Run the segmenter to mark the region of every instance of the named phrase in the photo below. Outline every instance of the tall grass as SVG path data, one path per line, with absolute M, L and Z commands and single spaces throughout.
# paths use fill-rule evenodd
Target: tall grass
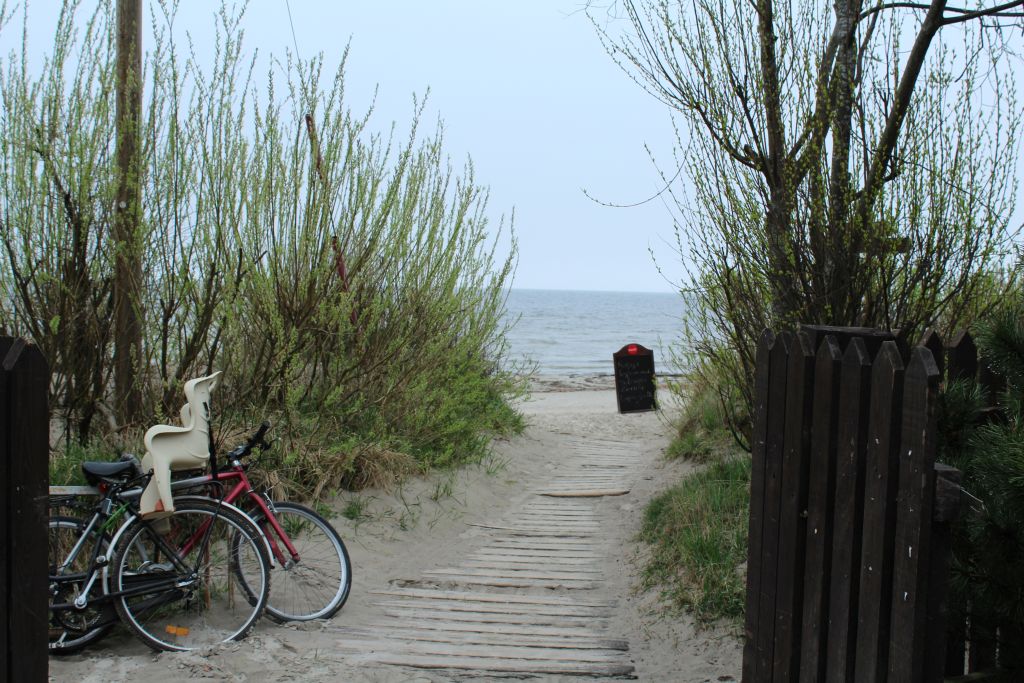
M 645 584 L 660 586 L 671 602 L 692 612 L 700 623 L 722 619 L 738 621 L 744 613 L 745 562 L 747 557 L 747 518 L 749 503 L 750 459 L 746 457 L 735 457 L 718 461 L 687 477 L 679 484 L 654 499 L 646 509 L 641 538 L 651 544 L 651 558 L 644 570 Z
M 314 496 L 338 486 L 382 482 L 416 469 L 455 464 L 484 454 L 490 435 L 520 425 L 509 400 L 524 388 L 507 368 L 503 311 L 516 260 L 511 225 L 490 219 L 487 190 L 476 181 L 471 163 L 455 168 L 444 151 L 443 126 L 424 131 L 422 100 L 413 107 L 408 127 L 375 133 L 371 109 L 354 114 L 345 97 L 345 59 L 334 73 L 326 72 L 322 58 L 275 60 L 262 89 L 255 88 L 255 58 L 245 50 L 242 12 L 221 6 L 212 61 L 204 64 L 171 33 L 176 5 L 161 1 L 144 64 L 145 83 L 138 241 L 143 248 L 143 357 L 140 368 L 145 424 L 121 425 L 110 407 L 112 246 L 109 238 L 114 180 L 114 11 L 110 2 L 85 17 L 77 3 L 67 0 L 46 63 L 38 73 L 28 68 L 28 32 L 22 28 L 20 49 L 0 60 L 0 236 L 4 249 L 0 265 L 2 331 L 27 336 L 41 346 L 55 372 L 50 402 L 64 431 L 63 443 L 86 444 L 113 433 L 134 448 L 144 427 L 178 413 L 184 381 L 217 368 L 225 372 L 215 396 L 216 428 L 224 441 L 267 416 L 277 423 L 278 459 L 268 478 L 299 495 Z M 6 40 L 15 27 L 0 18 L 0 33 Z M 499 256 L 499 245 L 511 241 L 510 256 Z

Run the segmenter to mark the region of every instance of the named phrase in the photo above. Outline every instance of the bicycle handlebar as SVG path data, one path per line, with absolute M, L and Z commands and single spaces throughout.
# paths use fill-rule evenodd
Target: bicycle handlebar
M 272 424 L 268 421 L 264 421 L 260 426 L 256 433 L 243 444 L 238 446 L 226 455 L 231 459 L 239 459 L 251 453 L 253 449 L 259 447 L 261 451 L 269 447 L 269 444 L 263 439 Z

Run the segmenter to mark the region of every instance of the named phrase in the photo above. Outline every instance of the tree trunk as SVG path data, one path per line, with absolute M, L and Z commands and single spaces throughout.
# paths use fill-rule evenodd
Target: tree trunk
M 861 3 L 856 0 L 837 0 L 835 7 L 837 26 L 841 39 L 836 57 L 833 85 L 834 111 L 832 119 L 832 153 L 829 183 L 828 206 L 820 209 L 828 215 L 826 226 L 829 237 L 830 248 L 825 252 L 828 262 L 824 266 L 827 301 L 826 322 L 839 325 L 851 325 L 849 301 L 860 299 L 852 290 L 852 273 L 857 266 L 860 238 L 860 232 L 863 228 L 849 212 L 850 186 L 850 163 L 854 92 L 858 51 L 856 36 L 857 23 L 861 10 Z
M 142 279 L 140 213 L 140 174 L 139 143 L 141 96 L 141 0 L 118 0 L 116 134 L 117 192 L 115 202 L 112 236 L 115 259 L 114 295 L 114 363 L 115 411 L 122 425 L 138 422 L 142 413 L 140 383 L 143 379 L 142 366 L 142 315 L 140 289 Z

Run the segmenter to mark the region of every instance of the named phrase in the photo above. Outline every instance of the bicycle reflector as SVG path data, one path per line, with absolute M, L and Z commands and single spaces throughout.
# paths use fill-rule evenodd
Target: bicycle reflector
M 167 625 L 165 629 L 167 633 L 171 635 L 183 637 L 188 635 L 191 630 L 187 627 L 180 627 L 172 625 Z

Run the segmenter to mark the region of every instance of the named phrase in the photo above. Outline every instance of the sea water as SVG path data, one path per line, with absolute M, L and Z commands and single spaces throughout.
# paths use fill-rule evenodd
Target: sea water
M 612 354 L 628 344 L 635 343 L 654 350 L 656 372 L 660 375 L 679 373 L 680 369 L 673 361 L 669 347 L 679 345 L 685 309 L 683 298 L 677 293 L 650 293 L 513 289 L 509 293 L 507 304 L 508 321 L 515 323 L 507 335 L 511 361 L 535 361 L 539 375 L 612 375 Z

